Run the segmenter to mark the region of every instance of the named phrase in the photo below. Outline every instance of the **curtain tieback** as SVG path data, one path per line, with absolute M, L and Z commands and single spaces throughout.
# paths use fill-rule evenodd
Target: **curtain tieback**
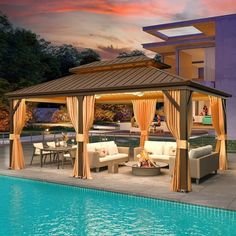
M 144 136 L 145 134 L 145 136 L 148 135 L 148 131 L 147 130 L 143 130 L 140 132 L 142 133 L 140 134 Z
M 20 135 L 18 134 L 10 134 L 9 136 L 9 140 L 20 139 Z
M 176 140 L 177 144 L 177 148 L 184 149 L 188 149 L 188 140 L 182 140 L 178 139 Z
M 79 142 L 84 142 L 85 136 L 84 138 L 84 134 L 77 133 L 76 136 L 76 141 Z
M 218 136 L 217 135 L 217 139 L 223 141 L 225 141 L 227 139 L 227 135 L 223 134 L 222 134 Z

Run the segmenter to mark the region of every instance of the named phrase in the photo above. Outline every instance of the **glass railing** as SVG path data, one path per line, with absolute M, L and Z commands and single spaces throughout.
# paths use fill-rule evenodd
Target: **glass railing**
M 132 151 L 132 149 L 139 146 L 139 140 L 140 142 L 139 134 L 127 134 L 121 135 L 123 134 L 113 132 L 112 134 L 106 133 L 90 133 L 90 142 L 94 142 L 113 141 L 119 146 L 123 146 L 130 147 Z M 36 142 L 43 142 L 50 141 L 58 139 L 62 139 L 62 132 L 60 131 L 45 132 L 39 131 L 23 131 L 21 135 L 21 142 L 27 142 L 31 143 Z M 190 148 L 194 148 L 199 147 L 206 145 L 212 145 L 214 150 L 216 145 L 216 139 L 214 135 L 206 135 L 202 136 L 199 136 L 189 139 L 190 144 Z M 9 132 L 0 132 L 0 145 L 9 144 Z M 231 152 L 236 153 L 236 140 L 227 140 L 227 152 Z M 148 140 L 159 141 L 175 141 L 173 137 L 160 137 L 150 136 Z M 67 132 L 69 139 L 75 139 L 75 132 Z

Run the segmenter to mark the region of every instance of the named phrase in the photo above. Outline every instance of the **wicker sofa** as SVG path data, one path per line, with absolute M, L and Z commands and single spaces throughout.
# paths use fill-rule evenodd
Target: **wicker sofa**
M 202 178 L 214 172 L 216 175 L 219 168 L 219 153 L 213 152 L 212 151 L 212 146 L 210 145 L 206 145 L 206 146 L 195 148 L 191 150 L 190 150 L 189 154 L 190 164 L 190 170 L 191 178 L 196 179 L 196 183 L 199 184 L 201 178 Z M 169 160 L 169 173 L 172 175 L 173 170 L 175 162 L 175 157 L 171 157 Z
M 102 167 L 108 166 L 112 164 L 118 164 L 129 161 L 129 147 L 117 147 L 114 141 L 109 141 L 107 142 L 103 142 L 91 143 L 87 144 L 87 148 L 89 156 L 90 162 L 90 168 L 93 169 L 95 168 L 98 173 L 101 166 Z M 108 150 L 106 155 L 104 156 L 100 156 L 97 150 L 101 149 L 102 148 Z M 109 148 L 113 146 L 113 147 L 116 146 L 117 148 L 117 152 L 109 153 Z

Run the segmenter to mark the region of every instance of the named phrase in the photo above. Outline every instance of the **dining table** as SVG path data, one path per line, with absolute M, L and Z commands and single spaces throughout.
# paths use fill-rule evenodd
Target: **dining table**
M 60 156 L 64 157 L 63 156 L 63 154 L 68 153 L 73 150 L 77 148 L 77 146 L 75 145 L 69 145 L 65 146 L 57 146 L 55 147 L 45 146 L 41 149 L 40 150 L 40 154 L 41 158 L 40 159 L 40 164 L 42 168 L 43 164 L 43 151 L 47 151 L 51 153 L 49 154 L 53 154 L 55 159 L 56 159 L 57 163 L 57 169 L 59 169 L 60 165 Z M 63 160 L 62 161 L 63 163 Z

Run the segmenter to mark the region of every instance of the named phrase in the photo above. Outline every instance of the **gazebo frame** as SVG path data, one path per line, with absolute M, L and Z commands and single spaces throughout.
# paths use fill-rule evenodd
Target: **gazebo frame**
M 226 99 L 231 95 L 213 88 L 205 86 L 159 69 L 157 68 L 169 68 L 164 64 L 144 56 L 117 59 L 105 62 L 96 62 L 71 69 L 75 74 L 52 81 L 15 91 L 7 94 L 10 104 L 10 134 L 13 134 L 14 130 L 13 119 L 22 99 L 32 102 L 65 103 L 66 97 L 77 97 L 78 101 L 78 120 L 79 134 L 83 134 L 83 101 L 86 96 L 106 94 L 114 94 L 156 91 L 162 91 L 171 103 L 180 113 L 180 139 L 184 140 L 188 140 L 188 128 L 187 115 L 189 106 L 192 101 L 189 96 L 189 93 L 195 92 L 222 98 L 224 106 L 226 106 Z M 188 149 L 184 148 L 180 148 L 180 157 L 182 165 L 182 169 L 180 179 L 182 190 L 187 191 L 188 165 Z M 78 173 L 79 177 L 83 178 L 83 140 L 77 141 L 78 151 Z M 178 104 L 168 92 L 174 90 L 180 91 L 180 104 Z M 10 167 L 12 160 L 12 150 L 13 140 L 10 140 Z M 140 99 L 132 95 L 130 95 L 130 99 Z M 17 104 L 13 107 L 13 100 L 17 100 Z M 226 118 L 225 120 L 225 128 L 226 126 Z

